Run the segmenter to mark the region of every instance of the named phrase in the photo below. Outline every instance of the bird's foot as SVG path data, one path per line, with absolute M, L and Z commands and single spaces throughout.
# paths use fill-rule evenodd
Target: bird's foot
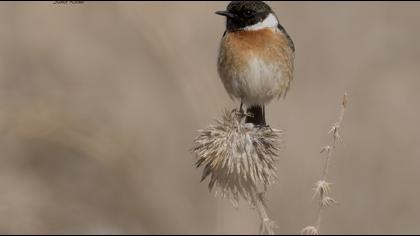
M 268 129 L 272 130 L 273 129 L 269 126 L 271 125 L 266 124 L 263 124 L 259 125 L 255 125 L 255 126 L 258 130 L 259 131 L 262 129 Z

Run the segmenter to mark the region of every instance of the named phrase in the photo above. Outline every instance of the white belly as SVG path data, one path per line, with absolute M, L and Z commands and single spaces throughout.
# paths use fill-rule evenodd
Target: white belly
M 268 64 L 263 60 L 261 60 L 256 57 L 252 57 L 248 62 L 248 64 L 243 71 L 235 74 L 228 73 L 232 78 L 224 80 L 225 83 L 231 83 L 224 85 L 230 94 L 237 98 L 240 98 L 245 105 L 258 105 L 266 104 L 279 95 L 282 81 L 282 76 L 281 65 L 277 63 Z

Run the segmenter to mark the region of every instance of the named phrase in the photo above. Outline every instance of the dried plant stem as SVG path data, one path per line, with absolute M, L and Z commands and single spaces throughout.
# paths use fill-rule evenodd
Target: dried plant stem
M 278 228 L 278 227 L 274 221 L 269 217 L 267 210 L 266 201 L 264 198 L 264 194 L 262 191 L 261 193 L 253 194 L 253 201 L 261 220 L 261 224 L 260 231 L 261 234 L 275 235 L 275 229 Z
M 319 234 L 321 226 L 322 218 L 322 214 L 323 210 L 327 208 L 336 204 L 335 200 L 329 196 L 331 184 L 327 182 L 328 173 L 329 169 L 330 162 L 332 158 L 333 152 L 336 147 L 337 143 L 341 140 L 339 133 L 340 128 L 343 120 L 347 104 L 347 93 L 345 93 L 342 100 L 340 112 L 339 116 L 336 122 L 332 126 L 329 132 L 332 136 L 330 143 L 326 146 L 321 149 L 321 153 L 326 153 L 326 155 L 324 163 L 324 167 L 322 173 L 321 180 L 316 183 L 315 188 L 315 192 L 314 197 L 319 196 L 319 207 L 315 226 L 309 226 L 304 228 L 301 232 L 301 234 Z
M 344 117 L 345 111 L 347 104 L 347 93 L 345 93 L 343 97 L 339 118 L 338 119 L 331 128 L 329 132 L 333 134 L 332 140 L 330 144 L 328 146 L 324 147 L 321 153 L 325 151 L 327 151 L 327 156 L 326 156 L 324 168 L 322 178 L 324 181 L 327 178 L 330 160 L 332 156 L 334 150 L 338 141 L 340 141 L 339 130 Z

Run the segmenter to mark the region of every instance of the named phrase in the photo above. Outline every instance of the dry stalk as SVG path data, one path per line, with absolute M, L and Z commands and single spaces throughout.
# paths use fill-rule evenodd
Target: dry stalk
M 318 196 L 319 200 L 319 205 L 317 218 L 315 226 L 308 226 L 301 230 L 301 235 L 318 235 L 320 232 L 322 217 L 322 211 L 329 207 L 334 206 L 337 202 L 331 197 L 329 195 L 331 191 L 330 187 L 331 183 L 327 182 L 330 161 L 332 157 L 333 151 L 335 150 L 337 143 L 341 141 L 340 133 L 339 132 L 344 116 L 347 105 L 347 93 L 345 93 L 342 100 L 340 112 L 339 116 L 337 120 L 331 127 L 328 133 L 332 136 L 329 144 L 321 148 L 321 153 L 325 153 L 325 158 L 324 165 L 321 178 L 315 185 L 313 198 Z

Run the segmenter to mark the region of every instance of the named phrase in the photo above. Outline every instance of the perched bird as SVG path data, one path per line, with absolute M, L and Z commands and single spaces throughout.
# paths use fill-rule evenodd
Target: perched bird
M 231 98 L 241 99 L 241 105 L 240 109 L 243 113 L 242 106 L 244 105 L 247 110 L 247 114 L 246 123 L 252 123 L 257 126 L 266 126 L 265 115 L 265 105 L 275 98 L 284 97 L 290 88 L 290 84 L 293 78 L 294 62 L 294 54 L 295 48 L 292 40 L 286 31 L 280 24 L 276 15 L 266 3 L 259 1 L 232 1 L 227 7 L 226 11 L 218 11 L 215 13 L 226 17 L 226 29 L 220 44 L 218 60 L 218 72 L 226 90 Z

